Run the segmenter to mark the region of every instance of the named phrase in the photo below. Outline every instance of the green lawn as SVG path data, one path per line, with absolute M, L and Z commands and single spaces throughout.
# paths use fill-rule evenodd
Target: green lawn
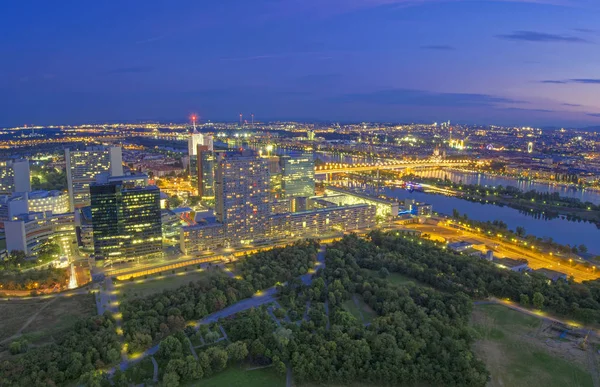
M 546 387 L 593 386 L 591 375 L 577 364 L 567 361 L 544 349 L 542 338 L 540 346 L 525 340 L 525 336 L 534 336 L 541 323 L 540 319 L 517 312 L 500 305 L 479 305 L 474 307 L 473 326 L 480 336 L 475 346 L 476 355 L 483 360 L 491 374 L 491 381 L 488 386 L 520 386 L 537 385 Z
M 278 375 L 272 367 L 248 371 L 235 366 L 229 368 L 222 372 L 209 378 L 189 383 L 185 386 L 219 387 L 281 387 L 286 385 L 285 376 Z
M 386 279 L 389 283 L 396 285 L 407 285 L 411 284 L 429 287 L 431 286 L 422 283 L 415 279 L 399 273 L 390 272 Z M 362 269 L 365 271 L 380 279 L 378 271 L 374 270 L 366 269 Z
M 358 307 L 353 299 L 347 300 L 341 306 L 348 312 L 354 316 L 359 322 L 366 323 L 370 322 L 377 316 L 375 312 L 364 302 L 360 296 L 357 296 L 358 302 Z
M 220 275 L 218 271 L 213 272 L 201 271 L 194 269 L 187 272 L 183 271 L 176 272 L 175 276 L 170 272 L 166 273 L 162 276 L 150 276 L 146 279 L 139 279 L 132 281 L 127 280 L 118 282 L 116 288 L 121 296 L 130 297 L 143 297 L 152 294 L 161 292 L 164 290 L 174 289 L 187 284 L 205 279 L 212 275 Z

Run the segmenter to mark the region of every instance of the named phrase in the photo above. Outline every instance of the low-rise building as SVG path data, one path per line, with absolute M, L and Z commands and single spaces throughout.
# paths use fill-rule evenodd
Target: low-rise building
M 20 215 L 15 219 L 4 222 L 6 239 L 7 251 L 19 250 L 24 252 L 28 255 L 34 254 L 41 245 L 53 239 L 67 237 L 71 238 L 75 236 L 75 225 L 73 213 L 57 214 L 47 213 L 32 213 Z
M 528 261 L 524 259 L 500 258 L 493 258 L 492 261 L 495 265 L 501 268 L 506 269 L 517 272 L 522 272 L 530 270 L 528 266 Z
M 559 280 L 567 280 L 567 274 L 557 271 L 545 268 L 541 268 L 539 269 L 533 270 L 533 273 L 544 275 L 550 281 L 555 282 Z

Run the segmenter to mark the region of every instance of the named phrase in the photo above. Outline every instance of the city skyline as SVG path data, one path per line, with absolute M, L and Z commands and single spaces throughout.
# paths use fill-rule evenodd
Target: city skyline
M 181 3 L 176 8 L 157 1 L 84 5 L 51 5 L 36 1 L 11 5 L 0 28 L 5 37 L 0 46 L 8 59 L 0 63 L 1 116 L 0 126 L 37 125 L 149 120 L 178 120 L 196 111 L 202 121 L 234 121 L 240 110 L 260 120 L 438 122 L 449 119 L 453 122 L 526 126 L 593 127 L 600 125 L 600 103 L 595 97 L 600 89 L 598 74 L 599 50 L 595 50 L 600 32 L 595 26 L 600 6 L 591 1 L 409 1 L 405 0 L 293 2 L 256 1 L 249 4 L 232 0 L 225 5 Z M 28 12 L 33 3 L 37 12 Z M 17 16 L 27 13 L 26 19 Z

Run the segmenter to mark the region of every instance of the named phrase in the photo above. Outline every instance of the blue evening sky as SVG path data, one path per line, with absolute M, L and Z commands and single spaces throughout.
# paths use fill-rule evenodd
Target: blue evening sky
M 130 0 L 76 1 L 21 0 L 3 2 L 0 11 L 0 126 L 146 120 L 184 121 L 194 111 L 204 120 L 236 120 L 240 112 L 260 120 L 280 119 L 356 121 L 429 122 L 448 120 L 465 123 L 559 126 L 600 126 L 600 0 L 591 0 L 253 0 Z

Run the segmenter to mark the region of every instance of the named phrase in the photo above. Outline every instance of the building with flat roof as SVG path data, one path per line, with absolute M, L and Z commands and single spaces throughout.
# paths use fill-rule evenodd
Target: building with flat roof
M 279 157 L 279 162 L 281 169 L 281 189 L 284 198 L 303 197 L 313 196 L 315 193 L 315 173 L 314 160 L 312 154 L 308 155 L 294 156 L 287 155 Z
M 497 266 L 501 268 L 506 269 L 517 272 L 529 271 L 528 261 L 524 259 L 500 258 L 492 258 L 492 262 Z
M 67 177 L 67 186 L 69 194 L 71 210 L 90 205 L 90 184 L 95 183 L 97 175 L 106 172 L 111 176 L 123 176 L 122 155 L 121 147 L 109 147 L 99 146 L 97 147 L 89 147 L 84 150 L 75 150 L 65 149 L 65 154 Z
M 7 160 L 0 160 L 0 195 L 8 195 L 17 192 L 26 192 L 31 191 L 30 174 L 29 160 L 17 159 L 11 159 Z
M 550 281 L 555 282 L 559 280 L 567 280 L 567 274 L 557 271 L 545 268 L 541 268 L 539 269 L 533 270 L 533 273 L 544 275 Z
M 386 200 L 363 194 L 350 191 L 336 187 L 325 187 L 325 195 L 322 200 L 330 201 L 340 205 L 368 204 L 376 207 L 376 215 L 384 219 L 388 219 L 397 218 L 399 211 L 399 202 L 391 200 Z
M 106 184 L 94 184 L 90 185 L 93 231 L 94 251 L 97 258 L 121 261 L 145 257 L 162 256 L 162 231 L 160 201 L 160 190 L 155 186 L 138 187 L 133 184 L 128 185 L 122 182 L 113 182 Z
M 217 221 L 225 225 L 227 237 L 232 240 L 247 243 L 255 239 L 263 238 L 267 231 L 268 219 L 271 212 L 269 183 L 270 179 L 268 160 L 258 157 L 254 152 L 248 151 L 238 152 L 217 152 L 215 175 L 215 212 Z
M 57 214 L 47 213 L 30 213 L 17 216 L 15 219 L 4 222 L 7 251 L 19 250 L 24 252 L 28 255 L 35 254 L 41 245 L 45 244 L 46 242 L 65 238 L 71 241 L 75 236 L 75 226 L 73 213 Z

